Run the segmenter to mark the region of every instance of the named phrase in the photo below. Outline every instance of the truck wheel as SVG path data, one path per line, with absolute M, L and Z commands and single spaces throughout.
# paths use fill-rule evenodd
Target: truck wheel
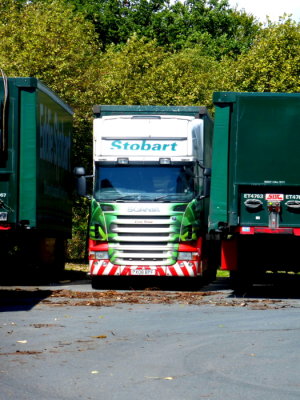
M 65 263 L 65 240 L 61 238 L 40 238 L 40 244 L 39 265 L 42 271 L 48 275 L 52 277 L 58 277 L 64 269 Z
M 210 267 L 205 271 L 204 270 L 203 276 L 203 280 L 204 284 L 208 284 L 214 282 L 216 280 L 217 272 L 216 268 Z
M 235 292 L 236 294 L 241 295 L 247 293 L 253 284 L 253 262 L 254 264 L 253 255 L 253 250 L 250 241 L 242 239 L 237 241 L 237 271 L 230 271 L 230 281 L 231 287 Z
M 230 271 L 230 286 L 234 291 L 237 295 L 242 295 L 248 292 L 252 285 L 252 282 L 249 275 L 244 271 Z
M 220 264 L 220 243 L 222 243 L 218 240 L 210 240 L 205 243 L 204 261 L 203 262 L 205 266 L 206 264 L 206 268 L 203 273 L 203 281 L 207 284 L 212 282 L 216 280 L 217 274 L 217 269 L 219 268 Z

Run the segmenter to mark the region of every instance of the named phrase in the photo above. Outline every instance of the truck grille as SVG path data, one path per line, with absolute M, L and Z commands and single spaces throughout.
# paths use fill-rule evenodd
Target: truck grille
M 172 265 L 175 261 L 174 252 L 177 252 L 177 248 L 176 233 L 179 233 L 178 223 L 175 218 L 168 216 L 144 216 L 139 215 L 135 216 L 125 216 L 119 215 L 109 227 L 109 231 L 113 234 L 109 245 L 110 249 L 114 249 L 112 262 L 119 265 Z

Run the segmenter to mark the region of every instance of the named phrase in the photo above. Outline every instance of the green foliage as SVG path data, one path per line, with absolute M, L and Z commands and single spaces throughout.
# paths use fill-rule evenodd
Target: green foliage
M 159 45 L 177 50 L 196 45 L 203 45 L 208 55 L 212 55 L 220 57 L 224 54 L 239 54 L 249 47 L 259 28 L 254 18 L 243 12 L 238 12 L 229 7 L 227 0 L 187 0 L 186 2 L 178 1 L 171 3 L 167 0 L 64 0 L 68 3 L 72 3 L 78 9 L 85 14 L 88 20 L 92 21 L 99 36 L 101 45 L 105 48 L 110 44 L 124 44 L 134 33 L 139 37 L 144 37 L 150 40 L 156 39 Z
M 213 90 L 218 90 L 221 83 L 220 71 L 220 63 L 204 54 L 201 48 L 188 49 L 175 53 L 170 52 L 157 45 L 156 41 L 148 42 L 135 36 L 119 49 L 115 46 L 111 46 L 104 55 L 99 70 L 99 78 L 96 84 L 98 94 L 97 103 L 106 104 L 139 104 L 166 105 L 211 104 L 211 94 Z
M 75 5 L 75 7 L 86 14 L 88 19 L 94 23 L 97 32 L 103 45 L 124 43 L 132 34 L 136 33 L 142 36 L 150 37 L 149 33 L 149 29 L 151 30 L 153 16 L 165 9 L 169 6 L 169 2 L 165 0 L 126 0 L 122 1 L 118 0 L 67 0 L 67 2 Z
M 202 46 L 203 50 L 205 49 L 206 53 L 219 59 L 226 54 L 233 56 L 247 50 L 260 28 L 260 25 L 255 21 L 254 17 L 250 16 L 243 12 L 239 12 L 230 8 L 227 1 L 206 0 L 187 0 L 184 6 L 186 9 L 183 17 L 186 25 L 186 30 L 184 47 L 191 47 L 197 44 Z M 178 2 L 173 8 L 178 7 Z
M 99 76 L 96 85 L 98 96 L 97 102 L 104 104 L 141 104 L 143 95 L 149 88 L 145 88 L 143 84 L 144 77 L 151 71 L 163 62 L 164 58 L 168 56 L 168 52 L 156 45 L 156 42 L 147 42 L 143 39 L 139 39 L 135 36 L 119 49 L 117 46 L 112 45 L 108 48 L 101 61 L 98 72 Z M 151 104 L 150 100 L 145 100 L 145 104 Z
M 93 62 L 93 58 L 97 49 L 95 45 L 95 35 L 93 25 L 87 22 L 81 14 L 74 13 L 73 8 L 55 0 L 49 3 L 35 3 L 27 2 L 22 5 L 12 0 L 6 0 L 0 7 L 0 64 L 9 76 L 34 76 L 41 79 L 49 85 L 67 101 L 72 105 L 77 103 L 80 90 L 83 89 L 88 66 Z
M 164 59 L 161 64 L 152 69 L 144 78 L 143 84 L 147 91 L 144 96 L 144 102 L 150 97 L 152 104 L 173 105 L 204 105 L 208 107 L 212 107 L 212 91 L 220 89 L 221 80 L 220 71 L 220 64 L 214 58 L 207 56 L 200 46 L 193 49 L 187 49 L 177 53 L 172 54 Z
M 261 31 L 250 50 L 238 58 L 236 62 L 229 61 L 227 66 L 228 70 L 228 80 L 227 85 L 230 90 L 252 91 L 290 92 L 300 92 L 300 24 L 288 19 L 282 20 L 277 23 L 269 23 L 268 27 Z
M 68 240 L 67 253 L 66 255 L 68 260 L 79 261 L 83 260 L 87 261 L 87 255 L 86 253 L 87 247 L 88 217 L 88 212 L 90 204 L 89 200 L 85 198 L 81 199 L 77 199 L 74 201 L 73 212 L 73 226 L 72 239 Z

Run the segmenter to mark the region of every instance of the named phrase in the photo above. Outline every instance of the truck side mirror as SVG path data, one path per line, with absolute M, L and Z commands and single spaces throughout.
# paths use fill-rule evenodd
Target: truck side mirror
M 75 176 L 76 182 L 76 190 L 78 195 L 84 197 L 86 196 L 87 191 L 86 182 L 86 178 L 85 171 L 84 167 L 75 167 L 73 172 Z
M 201 196 L 198 198 L 202 199 L 206 198 L 210 196 L 211 178 L 211 168 L 204 168 L 203 171 L 203 192 Z
M 203 175 L 207 177 L 211 177 L 211 168 L 205 168 L 203 174 Z

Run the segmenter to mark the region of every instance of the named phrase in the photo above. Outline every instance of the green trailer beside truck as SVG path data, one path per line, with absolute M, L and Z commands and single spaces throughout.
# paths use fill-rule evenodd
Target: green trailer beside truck
M 215 109 L 211 191 L 210 203 L 209 232 L 221 237 L 221 268 L 231 271 L 235 286 L 244 286 L 266 271 L 300 271 L 300 168 L 299 164 L 300 134 L 300 93 L 250 93 L 216 92 L 213 98 Z
M 0 244 L 2 259 L 7 259 L 7 263 L 14 261 L 14 267 L 24 268 L 27 263 L 39 266 L 45 266 L 55 270 L 60 269 L 64 266 L 65 243 L 66 239 L 71 237 L 72 206 L 71 199 L 72 181 L 71 168 L 72 110 L 56 95 L 38 80 L 34 78 L 7 78 L 3 73 L 0 82 L 0 130 Z

